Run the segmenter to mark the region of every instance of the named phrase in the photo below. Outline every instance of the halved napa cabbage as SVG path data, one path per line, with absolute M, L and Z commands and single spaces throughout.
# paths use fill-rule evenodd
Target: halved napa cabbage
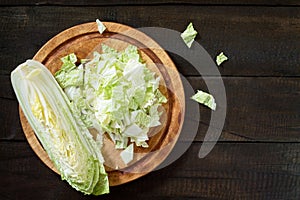
M 37 137 L 57 169 L 60 173 L 62 179 L 67 181 L 73 188 L 86 194 L 100 195 L 109 192 L 109 187 L 108 178 L 103 165 L 104 161 L 99 148 L 89 132 L 80 119 L 73 115 L 68 98 L 57 83 L 51 73 L 45 66 L 38 62 L 33 60 L 29 60 L 18 66 L 11 74 L 11 81 L 18 100 L 23 111 L 26 117 Z M 70 56 L 66 62 L 72 63 L 76 57 Z

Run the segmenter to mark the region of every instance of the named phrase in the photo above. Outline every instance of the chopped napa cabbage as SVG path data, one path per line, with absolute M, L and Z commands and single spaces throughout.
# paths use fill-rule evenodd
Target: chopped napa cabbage
M 64 88 L 70 85 L 72 85 L 76 86 L 80 85 L 83 80 L 83 70 L 78 68 L 79 69 L 74 70 L 72 70 L 76 68 L 77 56 L 73 53 L 61 58 L 61 60 L 63 63 L 62 67 L 61 67 L 60 71 L 56 72 L 55 74 L 56 78 L 62 87 Z M 69 78 L 63 78 L 67 76 Z
M 83 69 L 80 69 L 78 68 L 73 70 L 69 72 L 66 72 L 68 73 L 62 71 L 62 72 L 56 75 L 56 77 L 62 88 L 66 88 L 68 86 L 79 86 L 83 84 Z
M 181 36 L 186 45 L 190 48 L 197 34 L 197 32 L 194 28 L 192 23 L 190 23 L 187 27 L 185 31 L 182 34 L 181 32 Z
M 123 161 L 126 165 L 132 161 L 133 159 L 134 151 L 134 147 L 132 142 L 128 147 L 121 152 L 120 155 Z
M 67 97 L 59 86 L 50 72 L 46 67 L 37 61 L 28 60 L 20 65 L 12 72 L 11 77 L 12 84 L 18 100 L 26 118 L 31 126 L 40 142 L 54 164 L 56 168 L 60 173 L 62 179 L 67 181 L 73 188 L 86 194 L 100 195 L 109 192 L 109 185 L 108 178 L 103 165 L 104 160 L 96 142 L 86 127 L 81 125 L 80 119 L 75 118 L 70 108 L 70 103 Z M 66 60 L 66 62 L 75 63 L 75 57 L 71 55 Z
M 75 63 L 77 62 L 77 58 L 75 54 L 73 53 L 71 54 L 70 54 L 62 58 L 61 59 L 62 63 L 63 62 L 62 68 L 61 66 L 61 71 L 68 72 L 75 68 L 76 68 L 76 64 Z
M 216 58 L 216 62 L 219 67 L 224 61 L 228 60 L 228 58 L 222 51 Z
M 155 77 L 155 73 L 150 71 L 142 62 L 136 46 L 130 45 L 124 50 L 120 52 L 106 45 L 102 45 L 102 53 L 94 52 L 94 57 L 87 62 L 69 71 L 69 75 L 62 73 L 63 68 L 56 73 L 56 79 L 68 97 L 71 103 L 71 108 L 76 115 L 80 118 L 88 128 L 96 128 L 101 134 L 107 133 L 115 144 L 115 148 L 119 149 L 123 149 L 127 147 L 129 141 L 134 143 L 138 146 L 147 147 L 148 134 L 150 127 L 160 126 L 160 112 L 158 112 L 158 107 L 167 102 L 167 98 L 159 91 L 159 77 Z M 79 80 L 72 80 L 76 78 Z
M 213 96 L 207 93 L 200 90 L 198 90 L 196 94 L 191 97 L 191 99 L 192 99 L 210 108 L 210 109 L 214 110 L 216 109 L 216 105 L 215 100 Z
M 98 19 L 96 19 L 97 27 L 98 25 L 98 30 L 100 33 L 101 35 L 105 30 L 106 28 L 102 22 Z

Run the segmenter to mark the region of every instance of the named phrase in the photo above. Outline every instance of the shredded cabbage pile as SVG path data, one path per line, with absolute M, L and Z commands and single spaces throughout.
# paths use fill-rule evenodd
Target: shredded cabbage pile
M 102 45 L 102 53 L 94 52 L 92 60 L 85 60 L 77 67 L 77 58 L 75 54 L 71 54 L 66 56 L 61 59 L 63 64 L 60 70 L 56 72 L 55 77 L 58 82 L 70 100 L 73 112 L 82 119 L 87 128 L 96 128 L 101 136 L 105 131 L 114 142 L 117 149 L 125 149 L 131 141 L 138 146 L 148 147 L 147 140 L 149 139 L 147 134 L 150 128 L 160 125 L 160 119 L 161 113 L 157 110 L 162 104 L 167 102 L 166 97 L 160 92 L 159 87 L 160 77 L 155 77 L 155 73 L 149 70 L 141 60 L 137 47 L 130 45 L 123 51 L 119 52 L 112 48 L 106 45 Z

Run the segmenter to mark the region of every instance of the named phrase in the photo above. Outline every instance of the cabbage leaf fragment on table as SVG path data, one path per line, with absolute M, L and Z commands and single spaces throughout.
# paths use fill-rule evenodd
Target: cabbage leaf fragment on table
M 191 97 L 191 99 L 192 99 L 208 107 L 213 110 L 216 110 L 216 105 L 214 97 L 210 94 L 207 93 L 200 90 L 198 90 L 196 94 Z
M 96 21 L 98 28 L 99 33 L 102 34 L 106 29 L 106 28 L 102 22 L 98 19 L 96 19 Z
M 181 34 L 181 36 L 186 45 L 190 48 L 197 34 L 197 32 L 194 28 L 192 23 L 190 23 L 187 27 L 185 31 Z
M 219 67 L 224 61 L 228 60 L 228 58 L 222 51 L 216 58 L 216 62 Z

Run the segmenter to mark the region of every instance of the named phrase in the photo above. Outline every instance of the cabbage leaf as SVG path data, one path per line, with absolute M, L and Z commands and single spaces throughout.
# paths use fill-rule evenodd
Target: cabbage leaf
M 196 94 L 191 97 L 191 99 L 192 99 L 208 107 L 213 110 L 217 109 L 216 108 L 216 105 L 214 97 L 210 94 L 207 93 L 200 90 L 198 90 Z
M 186 45 L 190 48 L 197 34 L 197 32 L 194 28 L 192 23 L 190 23 L 187 27 L 185 31 L 182 34 L 181 32 L 181 36 Z
M 106 29 L 106 28 L 102 22 L 98 19 L 96 19 L 96 21 L 99 33 L 102 34 Z
M 228 58 L 222 51 L 216 58 L 216 62 L 219 67 L 224 61 L 228 60 Z

